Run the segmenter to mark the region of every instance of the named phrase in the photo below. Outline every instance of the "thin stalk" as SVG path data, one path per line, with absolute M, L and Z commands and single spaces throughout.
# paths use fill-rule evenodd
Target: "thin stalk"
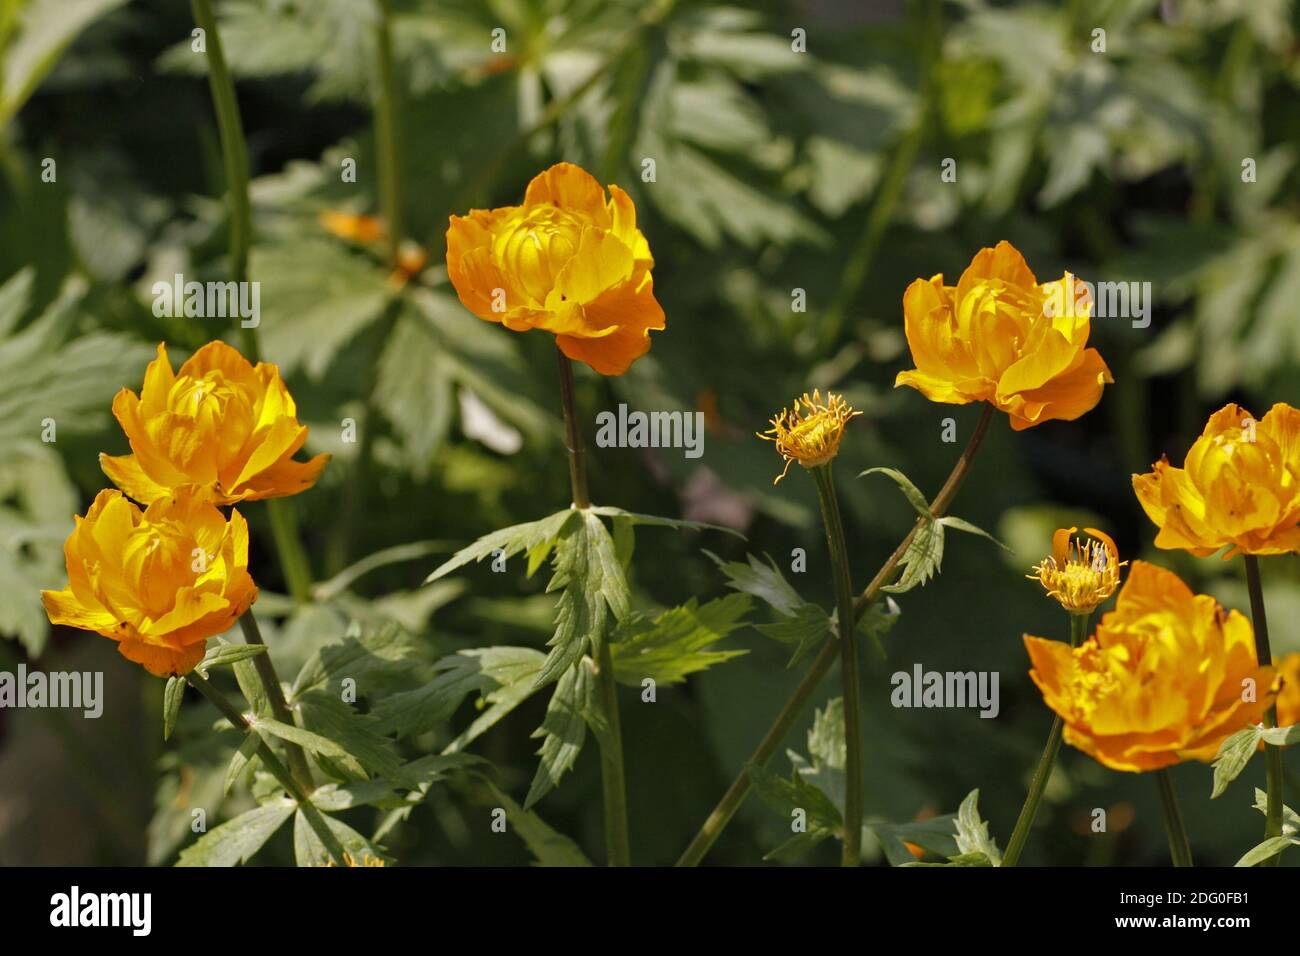
M 1028 792 L 1003 856 L 1002 867 L 1013 867 L 1017 865 L 1035 818 L 1041 798 L 1049 780 L 1061 745 L 1063 733 L 1063 721 L 1059 715 L 1055 715 L 1050 732 L 1031 782 Z M 1078 646 L 1086 637 L 1090 613 L 1070 614 L 1070 643 L 1072 648 Z
M 281 684 L 268 651 L 254 656 L 253 661 L 266 694 L 274 717 L 282 723 L 293 725 L 294 720 L 286 702 Z M 293 777 L 300 788 L 309 795 L 315 788 L 303 750 L 298 744 L 286 741 L 285 747 Z M 251 645 L 266 645 L 251 607 L 238 619 L 246 642 Z
M 601 753 L 601 769 L 607 854 L 609 866 L 630 866 L 630 841 L 623 751 L 616 685 L 609 641 L 602 638 L 598 643 L 595 675 L 609 731 L 598 736 Z M 577 418 L 574 384 L 571 362 L 557 347 L 557 358 L 569 460 L 573 507 L 581 510 L 590 507 L 587 485 L 582 437 Z
M 795 723 L 820 682 L 840 654 L 836 639 L 828 640 L 810 666 L 805 676 L 779 713 L 748 762 L 761 767 L 772 757 Z M 694 866 L 699 864 L 748 796 L 752 785 L 748 769 L 742 769 L 677 862 L 676 866 Z M 930 503 L 930 511 L 936 518 L 943 515 L 965 479 L 992 420 L 993 406 L 985 404 L 975 430 L 941 490 Z M 879 595 L 882 588 L 891 581 L 908 547 L 925 519 L 919 519 L 913 528 L 894 551 L 854 603 L 855 624 Z
M 863 757 L 859 666 L 851 574 L 843 526 L 835 490 L 831 462 L 811 470 L 816 481 L 828 545 L 836 598 L 838 640 L 840 647 L 846 749 L 845 770 L 844 829 L 841 866 L 859 866 L 861 859 L 861 836 L 863 809 Z
M 310 791 L 305 791 L 262 736 L 258 734 L 259 743 L 257 753 L 263 764 L 295 801 L 306 819 L 336 864 L 344 865 L 344 850 L 316 807 L 310 801 L 308 795 Z M 256 729 L 247 719 L 219 689 L 197 671 L 191 671 L 186 677 L 187 682 L 212 703 L 235 728 L 246 734 L 257 733 Z
M 1193 860 L 1190 845 L 1175 792 L 1167 768 L 1154 771 L 1161 799 L 1164 822 L 1169 843 L 1172 861 L 1175 867 L 1193 867 Z
M 372 105 L 375 146 L 378 165 L 379 199 L 387 234 L 388 267 L 396 269 L 405 232 L 405 192 L 402 158 L 404 154 L 401 119 L 401 91 L 394 59 L 390 22 L 391 10 L 389 0 L 379 0 L 379 15 L 374 27 L 376 58 Z M 356 456 L 347 478 L 341 513 L 328 545 L 325 565 L 327 573 L 334 574 L 346 566 L 369 475 L 374 446 L 376 392 L 380 382 L 378 367 L 384 348 L 402 311 L 403 299 L 400 292 L 391 295 L 373 334 L 375 346 L 369 357 L 363 389 L 364 403 L 358 423 L 361 437 Z
M 1258 559 L 1255 555 L 1247 553 L 1244 557 L 1258 665 L 1269 666 L 1272 662 L 1267 620 Z M 1266 774 L 1266 785 L 1268 801 L 1265 835 L 1266 839 L 1282 835 L 1283 825 L 1283 789 L 1285 772 L 1282 747 L 1265 742 Z M 1265 725 L 1274 728 L 1277 724 L 1276 705 L 1270 705 L 1265 715 Z M 1280 866 L 1280 852 L 1263 862 L 1262 866 Z
M 249 172 L 246 143 L 233 81 L 226 62 L 211 0 L 190 0 L 195 22 L 204 31 L 210 89 L 216 115 L 229 203 L 229 253 L 231 278 L 240 284 L 248 281 L 248 260 L 252 241 L 251 204 L 249 196 Z M 278 499 L 267 502 L 276 549 L 291 595 L 301 604 L 309 599 L 311 580 L 310 566 L 297 531 L 291 504 L 286 500 Z M 241 321 L 242 348 L 247 359 L 256 365 L 260 360 L 260 345 L 256 326 L 244 326 Z
M 247 282 L 249 252 L 251 245 L 251 206 L 248 189 L 249 171 L 246 146 L 239 109 L 232 79 L 227 66 L 211 0 L 190 0 L 195 22 L 204 32 L 210 90 L 216 115 L 226 180 L 229 209 L 229 244 L 230 272 L 235 282 Z M 255 327 L 244 327 L 240 325 L 246 357 L 255 364 L 259 359 L 259 344 Z

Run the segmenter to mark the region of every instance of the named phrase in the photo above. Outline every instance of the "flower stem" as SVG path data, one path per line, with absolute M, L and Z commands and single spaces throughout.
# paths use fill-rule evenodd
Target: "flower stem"
M 247 150 L 235 89 L 225 58 L 211 0 L 190 0 L 195 22 L 204 31 L 210 89 L 216 115 L 229 203 L 229 253 L 231 278 L 238 283 L 248 282 L 248 262 L 252 239 L 251 212 Z M 289 590 L 298 603 L 309 600 L 311 581 L 310 566 L 298 535 L 291 504 L 284 500 L 271 500 L 268 505 L 274 540 Z M 260 362 L 260 345 L 256 326 L 244 326 L 241 321 L 242 347 L 246 358 L 253 364 Z
M 210 89 L 216 114 L 229 202 L 229 243 L 230 271 L 233 279 L 240 283 L 247 281 L 247 268 L 251 239 L 251 206 L 248 189 L 249 175 L 246 146 L 239 109 L 232 80 L 226 62 L 211 0 L 190 0 L 196 24 L 204 31 Z M 259 345 L 256 327 L 244 327 L 240 324 L 246 357 L 253 363 L 259 362 Z
M 609 866 L 630 866 L 630 841 L 623 751 L 616 685 L 608 635 L 602 635 L 596 646 L 597 657 L 595 675 L 609 731 L 598 735 L 601 752 L 601 769 L 607 855 Z M 587 485 L 582 437 L 577 418 L 573 374 L 570 360 L 556 347 L 569 460 L 573 507 L 581 510 L 590 507 Z
M 280 682 L 268 651 L 253 657 L 253 661 L 266 694 L 274 717 L 282 723 L 293 725 L 294 720 L 286 702 Z M 297 784 L 308 795 L 315 789 L 304 752 L 298 744 L 286 741 L 285 746 L 292 775 Z M 239 622 L 247 644 L 254 645 L 266 645 L 251 607 L 240 617 Z
M 1175 867 L 1193 867 L 1192 854 L 1176 795 L 1167 768 L 1160 768 L 1155 774 L 1161 799 L 1164 821 L 1170 847 L 1172 862 Z
M 1049 780 L 1061 745 L 1063 733 L 1063 721 L 1060 715 L 1055 715 L 1048 738 L 1031 781 L 1028 792 L 1003 856 L 1002 867 L 1013 867 L 1017 865 L 1035 818 L 1040 801 Z M 1086 637 L 1090 615 L 1086 613 L 1078 614 L 1071 613 L 1070 618 L 1070 647 L 1077 647 Z
M 1244 557 L 1254 633 L 1257 662 L 1261 667 L 1271 665 L 1272 661 L 1267 620 L 1258 559 L 1255 555 L 1247 553 Z M 1265 742 L 1266 782 L 1268 802 L 1265 833 L 1266 839 L 1283 835 L 1283 801 L 1284 768 L 1282 747 Z M 1276 705 L 1271 705 L 1266 711 L 1264 723 L 1269 727 L 1277 726 Z M 1280 852 L 1263 862 L 1262 866 L 1280 866 Z
M 761 767 L 771 758 L 798 719 L 802 710 L 840 653 L 835 638 L 828 640 L 748 761 Z M 742 769 L 677 862 L 676 866 L 694 866 L 699 864 L 748 796 L 752 786 L 748 769 Z M 941 490 L 930 503 L 931 514 L 936 518 L 943 515 L 965 479 L 992 420 L 993 406 L 985 404 L 975 430 Z M 904 554 L 925 519 L 919 517 L 917 522 L 854 603 L 855 620 L 861 618 L 896 572 Z
M 863 758 L 859 666 L 851 574 L 842 521 L 835 490 L 831 462 L 812 469 L 817 486 L 828 545 L 836 597 L 838 642 L 840 647 L 846 748 L 845 769 L 844 830 L 841 866 L 859 866 L 861 858 L 861 836 L 863 809 Z
M 267 769 L 285 789 L 298 805 L 300 810 L 337 865 L 344 865 L 344 849 L 323 819 L 319 811 L 309 800 L 310 790 L 304 790 L 259 733 L 258 755 Z M 219 689 L 197 671 L 191 671 L 186 677 L 187 682 L 212 703 L 235 728 L 246 734 L 258 732 L 247 719 Z M 263 654 L 257 657 L 267 657 Z

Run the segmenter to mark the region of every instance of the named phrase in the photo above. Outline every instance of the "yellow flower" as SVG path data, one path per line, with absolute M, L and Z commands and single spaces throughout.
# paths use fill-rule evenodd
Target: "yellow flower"
M 1154 543 L 1161 549 L 1183 549 L 1204 558 L 1231 544 L 1225 558 L 1241 553 L 1260 555 L 1279 554 L 1300 550 L 1300 411 L 1279 402 L 1259 422 L 1236 404 L 1229 404 L 1211 416 L 1202 434 L 1187 454 L 1183 468 L 1172 467 L 1165 458 L 1153 465 L 1153 472 L 1133 476 L 1133 488 L 1145 512 L 1160 529 Z
M 1064 740 L 1111 769 L 1136 772 L 1162 768 L 1190 758 L 1210 762 L 1225 737 L 1261 719 L 1271 699 L 1272 667 L 1258 667 L 1250 621 L 1236 610 L 1225 612 L 1209 595 L 1195 595 L 1174 573 L 1137 560 L 1118 598 L 1116 609 L 1104 615 L 1094 635 L 1079 647 L 1028 635 L 1024 638 L 1033 667 L 1029 674 L 1043 694 L 1046 704 L 1064 720 Z
M 807 393 L 793 401 L 792 409 L 786 409 L 770 421 L 772 426 L 766 433 L 756 433 L 761 439 L 774 441 L 785 462 L 785 468 L 775 480 L 774 485 L 785 477 L 791 462 L 797 461 L 806 468 L 817 467 L 833 459 L 837 454 L 846 423 L 852 418 L 862 413 L 851 408 L 842 397 L 829 392 L 824 404 L 815 389 L 810 397 Z
M 1076 420 L 1099 402 L 1103 386 L 1114 381 L 1098 351 L 1085 347 L 1090 333 L 1090 302 L 1074 293 L 1085 290 L 1067 272 L 1061 281 L 1040 285 L 1020 253 L 1009 242 L 980 250 L 954 286 L 944 286 L 942 274 L 912 282 L 904 296 L 905 331 L 916 369 L 899 373 L 895 385 L 913 386 L 933 401 L 954 404 L 987 401 L 1008 414 L 1014 430 L 1022 430 L 1052 419 Z
M 113 412 L 129 439 L 133 454 L 117 457 L 100 454 L 101 466 L 109 478 L 131 497 L 145 505 L 185 484 L 198 485 L 201 493 L 219 505 L 295 494 L 313 486 L 329 458 L 325 453 L 302 463 L 291 458 L 305 444 L 308 428 L 298 423 L 295 404 L 275 365 L 260 363 L 254 368 L 236 349 L 216 340 L 202 347 L 173 374 L 164 343 L 159 345 L 156 359 L 148 365 L 140 397 L 124 388 L 114 397 Z
M 385 237 L 387 231 L 383 222 L 371 216 L 334 210 L 327 210 L 320 213 L 318 220 L 321 226 L 332 235 L 355 243 L 366 244 L 378 242 Z
M 647 242 L 636 226 L 636 210 L 630 197 L 616 185 L 609 186 L 609 200 L 597 180 L 578 166 L 561 162 L 535 177 L 527 188 L 523 205 L 472 211 L 465 217 L 452 216 L 447 234 L 447 269 L 462 304 L 477 316 L 515 331 L 541 329 L 555 334 L 558 346 L 570 359 L 581 360 L 603 375 L 619 375 L 650 348 L 649 331 L 665 328 L 665 314 L 653 295 L 652 258 Z
M 1053 537 L 1053 554 L 1033 569 L 1036 573 L 1026 577 L 1040 581 L 1047 593 L 1071 613 L 1090 613 L 1114 593 L 1119 583 L 1119 569 L 1128 562 L 1120 562 L 1114 541 L 1103 532 L 1090 528 L 1083 529 L 1092 540 L 1086 541 L 1071 537 L 1078 528 L 1057 529 Z
M 143 512 L 117 490 L 101 490 L 84 518 L 78 517 L 64 548 L 69 584 L 63 591 L 41 591 L 50 622 L 95 631 L 118 642 L 119 653 L 158 676 L 187 674 L 203 657 L 207 639 L 228 629 L 256 598 L 258 592 L 248 572 L 248 527 L 241 514 L 232 510 L 229 521 L 193 487 L 183 487 L 173 496 L 158 498 Z
M 1276 666 L 1282 683 L 1276 699 L 1277 715 L 1277 725 L 1281 727 L 1292 726 L 1300 722 L 1300 653 L 1292 653 L 1283 658 Z

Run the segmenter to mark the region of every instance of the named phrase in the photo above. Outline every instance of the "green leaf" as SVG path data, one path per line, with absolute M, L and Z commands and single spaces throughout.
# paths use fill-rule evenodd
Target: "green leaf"
M 901 561 L 904 569 L 898 581 L 891 585 L 885 586 L 883 590 L 893 593 L 903 593 L 924 584 L 939 571 L 942 561 L 944 546 L 944 526 L 931 519 L 920 523 Z
M 525 551 L 529 554 L 529 576 L 546 560 L 561 534 L 579 522 L 579 511 L 567 509 L 539 520 L 499 530 L 484 537 L 458 552 L 437 568 L 425 579 L 425 583 L 430 583 L 470 563 L 497 556 L 493 552 L 501 551 L 500 557 L 508 558 Z
M 377 721 L 374 717 L 358 713 L 348 704 L 322 691 L 311 691 L 299 697 L 296 702 L 304 727 L 342 746 L 348 756 L 337 763 L 347 775 L 356 779 L 365 779 L 372 775 L 391 777 L 398 773 L 401 764 L 391 740 L 376 732 Z
M 1300 725 L 1292 725 L 1287 727 L 1264 728 L 1261 734 L 1262 738 L 1266 743 L 1284 747 L 1290 746 L 1300 741 Z
M 821 645 L 831 634 L 831 618 L 822 607 L 809 603 L 799 607 L 792 617 L 779 619 L 771 623 L 755 625 L 755 629 L 766 636 L 784 644 L 795 647 L 786 668 L 792 668 L 811 650 Z
M 235 644 L 219 642 L 211 647 L 196 667 L 205 675 L 212 667 L 231 666 L 238 662 L 250 659 L 267 651 L 266 644 Z
M 488 779 L 476 774 L 474 778 L 479 787 L 478 798 L 480 803 L 487 805 L 494 804 L 505 810 L 508 827 L 518 834 L 540 866 L 589 867 L 592 863 L 572 840 L 550 827 L 534 812 L 523 808 Z
M 594 506 L 588 509 L 592 513 L 606 517 L 627 519 L 632 525 L 664 527 L 682 530 L 702 531 L 707 530 L 719 531 L 744 539 L 744 535 L 735 529 L 719 525 L 681 519 L 675 519 L 625 511 L 620 508 L 608 506 Z
M 864 613 L 859 616 L 857 623 L 857 633 L 869 637 L 880 652 L 884 653 L 883 639 L 890 632 L 901 616 L 901 609 L 891 596 L 886 595 L 885 599 L 873 601 Z
M 266 842 L 293 813 L 296 806 L 292 800 L 278 799 L 272 802 L 252 809 L 210 831 L 193 844 L 182 851 L 176 865 L 186 867 L 195 866 L 228 867 L 238 865 L 251 859 Z
M 348 854 L 357 865 L 364 865 L 367 857 L 376 860 L 385 860 L 383 853 L 363 836 L 345 823 L 307 804 L 295 814 L 294 827 L 294 844 L 295 862 L 300 867 L 327 866 L 335 855 Z M 315 813 L 323 823 L 337 843 L 337 847 L 327 848 L 321 836 L 306 815 Z M 340 865 L 342 860 L 334 864 Z
M 1233 866 L 1238 867 L 1252 867 L 1278 854 L 1289 847 L 1300 842 L 1293 838 L 1282 836 L 1268 838 L 1248 851 Z
M 895 469 L 882 467 L 875 467 L 860 473 L 859 477 L 863 477 L 873 474 L 884 474 L 890 478 L 897 484 L 919 516 L 923 518 L 931 518 L 932 516 L 928 502 L 924 495 L 902 472 Z
M 411 635 L 399 626 L 391 623 L 373 630 L 363 631 L 354 625 L 339 641 L 322 647 L 309 658 L 296 676 L 292 689 L 293 699 L 311 690 L 341 690 L 341 680 L 348 677 L 355 681 L 358 694 L 362 696 L 408 673 L 416 650 Z
M 742 626 L 751 602 L 749 595 L 735 594 L 700 605 L 694 597 L 682 606 L 665 611 L 652 619 L 637 615 L 624 622 L 611 646 L 615 680 L 638 688 L 647 677 L 659 684 L 683 683 L 688 674 L 705 669 L 746 653 L 744 650 L 712 651 L 707 649 Z
M 268 715 L 271 711 L 269 699 L 256 668 L 251 659 L 237 661 L 231 666 L 241 691 L 247 701 L 251 712 L 257 715 Z
M 1213 762 L 1213 787 L 1211 797 L 1216 798 L 1222 794 L 1230 783 L 1238 777 L 1245 768 L 1256 751 L 1262 735 L 1262 727 L 1255 725 L 1236 732 L 1224 739 Z
M 625 575 L 617 557 L 611 536 L 598 516 L 588 511 L 580 513 L 580 520 L 566 526 L 555 544 L 555 569 L 546 593 L 561 592 L 557 604 L 554 633 L 547 645 L 551 650 L 536 683 L 543 686 L 573 667 L 589 647 L 598 647 L 609 626 L 608 615 L 612 614 L 615 620 L 622 620 L 628 614 L 630 597 Z
M 262 740 L 260 735 L 253 733 L 245 734 L 239 747 L 232 756 L 225 775 L 222 791 L 224 795 L 229 795 L 241 774 L 250 769 L 250 764 L 255 760 L 254 756 L 260 747 Z
M 1284 804 L 1283 808 L 1282 821 L 1283 826 L 1282 835 L 1300 841 L 1300 815 Z M 1268 797 L 1266 791 L 1255 787 L 1255 799 L 1254 808 L 1266 817 L 1268 812 Z
M 754 763 L 749 763 L 746 769 L 756 792 L 762 801 L 781 815 L 789 826 L 801 825 L 807 828 L 802 833 L 812 838 L 792 846 L 789 840 L 768 856 L 776 854 L 788 855 L 792 849 L 804 849 L 828 837 L 840 835 L 843 824 L 840 810 L 823 791 L 808 781 L 797 771 L 788 779 Z
M 167 682 L 164 693 L 163 712 L 164 740 L 169 740 L 173 732 L 180 709 L 186 683 L 183 677 L 171 676 Z
M 444 658 L 434 665 L 436 676 L 428 683 L 418 688 L 388 695 L 377 701 L 371 713 L 380 721 L 373 729 L 382 735 L 394 735 L 400 738 L 427 731 L 448 720 L 470 692 L 492 693 L 526 679 L 521 672 L 531 675 L 540 671 L 542 655 L 532 648 L 496 647 L 462 651 Z M 488 727 L 487 723 L 471 735 L 469 731 L 450 746 L 463 746 Z M 495 714 L 493 722 L 514 706 Z M 535 678 L 531 688 L 536 689 Z
M 460 654 L 479 659 L 482 673 L 497 685 L 483 693 L 482 702 L 487 706 L 471 725 L 444 748 L 443 753 L 452 754 L 462 749 L 497 723 L 539 689 L 536 679 L 545 661 L 545 654 L 530 648 L 497 647 L 484 649 L 464 650 Z
M 359 776 L 366 776 L 356 761 L 341 744 L 314 732 L 264 716 L 254 716 L 251 722 L 254 730 L 274 736 L 282 740 L 297 744 L 311 753 L 338 761 L 356 768 Z
M 961 802 L 956 819 L 956 842 L 961 855 L 967 857 L 981 854 L 994 866 L 1000 866 L 1002 858 L 1000 851 L 989 833 L 988 825 L 980 816 L 978 809 L 979 790 L 975 789 Z
M 127 0 L 27 0 L 26 4 L 18 4 L 18 31 L 4 52 L 3 75 L 0 85 L 0 128 L 6 125 L 30 97 L 79 34 L 95 20 L 123 4 Z M 6 19 L 13 14 L 13 4 L 7 0 L 5 13 Z
M 965 520 L 954 516 L 946 516 L 936 520 L 946 527 L 984 537 L 1006 551 L 1011 552 L 1010 548 L 988 532 Z
M 886 822 L 869 822 L 863 825 L 878 840 L 888 862 L 893 866 L 910 865 L 916 863 L 916 858 L 906 844 L 910 843 L 923 849 L 936 856 L 949 859 L 960 855 L 955 838 L 956 814 L 948 814 L 921 821 L 916 821 L 899 824 Z
M 758 597 L 784 617 L 796 616 L 805 602 L 785 578 L 770 556 L 766 556 L 769 564 L 764 566 L 753 554 L 747 554 L 747 563 L 725 562 L 714 553 L 704 550 L 705 554 L 713 561 L 728 579 L 728 585 L 736 590 Z
M 574 765 L 585 741 L 594 679 L 587 661 L 580 661 L 559 677 L 542 724 L 531 736 L 544 738 L 538 753 L 541 759 L 524 802 L 524 809 L 529 809 L 558 784 L 563 775 Z

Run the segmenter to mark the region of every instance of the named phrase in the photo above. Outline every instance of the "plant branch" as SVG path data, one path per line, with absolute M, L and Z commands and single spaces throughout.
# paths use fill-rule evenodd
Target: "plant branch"
M 1247 553 L 1244 558 L 1250 602 L 1257 660 L 1258 666 L 1270 666 L 1272 662 L 1268 628 L 1258 557 Z M 1266 839 L 1283 835 L 1283 800 L 1284 768 L 1282 747 L 1265 742 L 1266 782 L 1268 802 L 1265 835 Z M 1267 709 L 1264 722 L 1269 728 L 1278 725 L 1275 703 Z M 1260 865 L 1276 867 L 1280 865 L 1280 853 L 1267 859 Z

